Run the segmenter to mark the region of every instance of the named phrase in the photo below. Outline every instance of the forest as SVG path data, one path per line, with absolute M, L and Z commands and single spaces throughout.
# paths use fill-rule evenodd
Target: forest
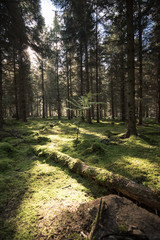
M 77 240 L 138 239 L 160 240 L 160 173 L 160 7 L 159 0 L 26 0 L 0 0 L 0 239 L 5 240 L 73 239 Z M 42 11 L 42 2 L 49 2 L 54 6 L 52 27 L 47 26 Z M 122 214 L 119 209 L 124 208 L 124 212 L 132 212 L 132 218 Z M 113 223 L 111 227 L 107 225 L 109 221 Z M 115 213 L 114 219 L 109 217 Z

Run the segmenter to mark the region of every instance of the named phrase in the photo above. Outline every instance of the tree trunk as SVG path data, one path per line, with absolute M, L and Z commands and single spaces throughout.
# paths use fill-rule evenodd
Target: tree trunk
M 67 99 L 69 102 L 70 98 L 70 91 L 69 76 L 69 67 L 68 58 L 68 54 L 66 50 L 66 71 L 67 85 Z M 67 102 L 67 106 L 68 110 L 67 108 L 67 115 L 69 121 L 71 118 L 70 104 L 71 103 Z
M 153 209 L 153 210 L 157 210 L 160 211 L 160 197 L 158 193 L 145 186 L 141 185 L 117 174 L 113 174 L 113 173 L 108 171 L 108 170 L 95 167 L 88 166 L 87 164 L 78 159 L 74 159 L 63 153 L 54 151 L 49 158 L 53 160 L 62 164 L 66 166 L 72 171 L 77 173 L 87 178 L 94 180 L 99 184 L 105 186 L 111 190 L 115 190 L 116 192 L 121 193 L 125 196 L 129 197 L 130 199 L 135 200 L 142 204 Z
M 59 81 L 59 68 L 58 57 L 58 53 L 57 51 L 56 62 L 56 74 L 57 88 L 57 106 L 58 118 L 60 121 L 61 117 L 61 105 L 60 96 Z M 56 48 L 57 50 L 57 47 Z
M 19 116 L 21 120 L 25 122 L 27 121 L 26 114 L 26 80 L 24 74 L 24 70 L 25 72 L 23 65 L 23 51 L 22 46 L 19 51 L 19 59 L 20 57 L 19 64 Z
M 86 77 L 86 93 L 88 94 L 90 90 L 89 81 L 89 77 L 88 62 L 88 42 L 86 39 L 85 44 L 85 63 Z M 87 114 L 87 121 L 90 125 L 92 123 L 91 116 L 91 110 L 90 108 L 86 110 Z
M 133 0 L 126 0 L 127 14 L 126 13 L 127 27 L 127 52 L 128 73 L 128 123 L 126 137 L 130 137 L 132 135 L 137 135 L 136 126 L 135 107 L 135 81 L 134 62 L 134 37 L 133 18 Z
M 43 61 L 42 59 L 41 66 L 41 70 L 42 84 L 42 118 L 45 118 L 45 98 L 44 83 L 44 70 Z
M 143 115 L 142 110 L 143 110 L 142 105 L 142 84 L 143 80 L 142 69 L 142 24 L 141 20 L 142 21 L 141 4 L 141 0 L 139 0 L 138 5 L 139 5 L 138 22 L 139 39 L 139 93 L 138 100 L 139 98 L 138 105 L 138 122 L 141 126 L 142 124 L 142 119 Z
M 125 121 L 126 119 L 125 103 L 125 80 L 124 65 L 124 57 L 123 44 L 121 47 L 121 68 L 120 72 L 121 76 L 120 74 L 121 89 L 120 90 L 121 94 L 120 98 L 121 96 L 121 121 Z
M 92 102 L 94 102 L 94 97 L 93 96 L 94 92 L 93 83 L 93 77 L 92 66 L 90 66 L 90 82 L 92 97 Z M 92 103 L 91 110 L 92 114 L 92 118 L 95 119 L 94 105 Z M 90 62 L 91 60 L 91 54 L 90 56 Z
M 113 83 L 113 77 L 111 77 L 110 87 L 111 95 L 111 110 L 112 120 L 114 120 L 115 116 L 115 112 L 114 109 L 115 111 L 114 106 L 114 96 Z
M 84 88 L 83 83 L 83 53 L 82 42 L 80 39 L 80 74 L 81 84 L 80 88 L 81 90 L 81 96 L 85 95 L 84 94 L 84 91 L 83 86 Z
M 15 49 L 13 49 L 13 61 L 14 75 L 14 87 L 15 101 L 15 106 L 16 114 L 15 112 L 16 116 L 16 119 L 19 120 L 18 104 L 18 100 L 17 85 L 16 70 L 16 58 Z
M 160 123 L 160 52 L 158 55 L 158 61 L 157 66 L 158 64 L 157 69 L 158 67 L 157 72 L 157 76 L 158 90 L 158 102 L 157 100 L 158 104 L 158 111 L 157 122 Z
M 70 97 L 73 98 L 73 94 L 72 83 L 72 54 L 70 54 L 70 66 L 69 75 L 69 79 L 70 93 Z M 70 112 L 71 120 L 74 116 L 74 112 L 72 109 Z
M 97 123 L 99 123 L 99 114 L 100 116 L 99 109 L 99 103 L 98 105 L 99 99 L 99 86 L 98 71 L 99 67 L 98 64 L 99 60 L 98 62 L 98 24 L 97 20 L 98 22 L 97 17 L 97 8 L 96 10 L 96 103 L 97 101 L 96 107 L 97 113 L 96 111 L 97 115 L 96 113 L 97 117 Z
M 0 129 L 4 128 L 3 127 L 3 113 L 2 106 L 3 108 L 2 101 L 2 56 L 1 47 L 0 49 Z

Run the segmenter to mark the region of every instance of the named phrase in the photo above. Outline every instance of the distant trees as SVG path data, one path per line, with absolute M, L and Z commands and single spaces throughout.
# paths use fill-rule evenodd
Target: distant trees
M 0 6 L 1 4 L 1 24 L 0 28 L 1 36 L 0 51 L 1 55 L 0 72 L 0 126 L 2 129 L 3 121 L 3 116 L 14 115 L 17 119 L 21 119 L 26 122 L 27 114 L 27 97 L 30 98 L 28 94 L 30 88 L 29 83 L 30 85 L 30 69 L 29 71 L 30 65 L 27 52 L 27 46 L 35 46 L 38 32 L 40 31 L 43 24 L 43 20 L 40 13 L 40 8 L 39 1 L 23 1 L 18 2 L 13 0 L 14 1 L 1 1 Z M 7 95 L 7 84 L 8 80 L 9 82 L 11 87 Z M 8 109 L 7 104 L 11 106 Z M 11 105 L 14 106 L 12 109 Z
M 44 28 L 44 23 L 40 11 L 40 1 L 14 1 L 1 1 L 0 50 L 0 129 L 3 125 L 3 118 L 14 115 L 18 119 L 26 121 L 28 116 L 40 116 L 44 117 L 57 115 L 59 120 L 64 114 L 70 119 L 78 113 L 70 108 L 70 100 L 91 94 L 93 102 L 98 104 L 92 105 L 82 112 L 82 118 L 86 118 L 88 123 L 92 123 L 93 119 L 99 122 L 104 117 L 119 118 L 123 121 L 127 121 L 127 127 L 126 136 L 136 135 L 136 122 L 142 125 L 144 117 L 156 117 L 158 123 L 160 120 L 160 56 L 159 7 L 158 0 L 151 0 L 147 1 L 139 0 L 134 1 L 124 0 L 120 1 L 116 0 L 111 1 L 109 0 L 84 0 L 80 1 L 70 0 L 53 0 L 54 3 L 61 7 L 60 13 L 56 12 L 53 23 L 53 28 L 49 30 Z M 27 49 L 29 45 L 37 54 L 37 61 L 35 69 L 31 68 L 29 56 Z

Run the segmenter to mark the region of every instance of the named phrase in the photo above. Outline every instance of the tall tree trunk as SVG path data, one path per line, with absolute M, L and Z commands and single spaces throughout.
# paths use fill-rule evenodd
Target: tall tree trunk
M 80 75 L 81 83 L 80 87 L 81 91 L 81 96 L 85 95 L 84 94 L 84 91 L 83 86 L 84 88 L 83 83 L 83 46 L 82 48 L 83 44 L 82 46 L 82 40 L 80 40 Z
M 85 39 L 84 43 L 85 57 L 85 66 L 86 80 L 85 78 L 86 82 L 86 93 L 87 95 L 90 91 L 89 76 L 89 71 L 88 56 L 88 38 L 87 23 L 87 17 L 86 0 L 84 2 L 84 25 Z M 91 116 L 91 110 L 90 108 L 86 110 L 87 117 L 87 121 L 90 125 L 92 123 Z
M 115 118 L 115 114 L 114 103 L 114 96 L 113 83 L 113 78 L 111 77 L 110 87 L 111 93 L 111 108 L 112 120 L 116 119 Z
M 125 121 L 126 120 L 126 116 L 125 101 L 125 80 L 124 65 L 124 59 L 123 44 L 121 47 L 121 64 L 120 62 L 121 66 L 120 78 L 121 86 L 120 92 L 121 96 L 120 94 L 121 102 L 121 121 Z
M 160 51 L 158 54 L 157 69 L 157 81 L 158 89 L 157 87 L 158 96 L 157 103 L 158 107 L 157 122 L 160 123 Z
M 72 83 L 72 54 L 70 54 L 70 65 L 69 78 L 70 94 L 70 97 L 73 98 L 73 94 Z M 71 119 L 74 117 L 74 111 L 72 110 L 70 111 Z
M 97 113 L 96 111 L 97 119 L 97 123 L 99 123 L 99 114 L 100 116 L 99 109 L 99 102 L 98 104 L 99 100 L 99 86 L 98 71 L 99 67 L 98 64 L 99 60 L 98 62 L 98 25 L 97 12 L 97 8 L 96 10 L 96 103 L 97 101 L 96 107 Z
M 3 108 L 2 101 L 2 52 L 0 47 L 0 129 L 4 128 L 3 127 L 3 113 L 2 106 Z
M 14 75 L 14 87 L 15 101 L 15 106 L 16 114 L 15 112 L 16 118 L 18 121 L 19 119 L 18 104 L 18 97 L 17 88 L 17 84 L 16 69 L 16 58 L 15 49 L 13 49 L 13 61 Z
M 93 83 L 93 77 L 92 66 L 90 66 L 90 82 L 91 90 L 92 98 L 92 102 L 94 102 L 94 97 L 93 96 L 94 92 Z M 94 105 L 92 103 L 91 110 L 92 114 L 92 118 L 95 119 Z M 90 62 L 91 60 L 92 55 L 90 53 Z
M 86 39 L 85 44 L 85 64 L 86 78 L 86 93 L 88 94 L 90 92 L 89 79 L 89 75 L 88 60 L 88 42 Z M 90 108 L 86 110 L 87 114 L 87 121 L 90 125 L 92 123 L 91 116 L 91 110 Z
M 138 2 L 139 8 L 138 19 L 138 23 L 139 39 L 139 87 L 138 96 L 139 94 L 138 99 L 139 97 L 138 106 L 138 122 L 141 126 L 142 124 L 142 119 L 143 115 L 142 110 L 143 110 L 142 103 L 142 85 L 143 81 L 142 68 L 142 21 L 141 4 L 141 0 L 139 0 Z
M 159 8 L 157 8 L 156 15 L 156 37 L 157 51 L 156 49 L 157 53 L 157 62 L 156 66 L 157 70 L 157 91 L 158 95 L 157 98 L 158 96 L 157 101 L 158 111 L 157 118 L 157 122 L 160 123 L 160 20 L 159 22 L 160 18 L 160 15 Z
M 43 61 L 42 59 L 41 66 L 41 71 L 42 85 L 42 117 L 45 118 L 45 98 L 44 83 L 44 70 Z
M 128 50 L 127 54 L 128 70 L 128 123 L 126 137 L 130 137 L 132 135 L 137 135 L 136 126 L 135 107 L 135 81 L 134 62 L 134 37 L 133 18 L 133 0 L 126 0 L 127 14 L 126 13 L 127 27 L 127 46 Z
M 19 116 L 21 120 L 25 122 L 27 121 L 26 112 L 26 79 L 24 75 L 25 69 L 24 71 L 23 62 L 23 51 L 22 46 L 19 51 L 19 59 L 20 57 L 19 64 L 19 111 L 20 109 L 19 114 L 20 112 Z
M 70 96 L 70 92 L 69 77 L 69 67 L 68 58 L 68 54 L 66 50 L 66 70 L 67 84 L 67 97 L 68 103 L 67 101 L 67 106 L 68 110 L 67 108 L 67 115 L 69 121 L 71 118 L 70 103 L 69 104 Z
M 57 51 L 56 62 L 56 74 L 57 88 L 57 104 L 58 118 L 60 121 L 61 117 L 61 105 L 60 96 L 59 81 L 59 66 L 58 57 L 58 53 Z M 57 47 L 56 48 L 57 50 Z

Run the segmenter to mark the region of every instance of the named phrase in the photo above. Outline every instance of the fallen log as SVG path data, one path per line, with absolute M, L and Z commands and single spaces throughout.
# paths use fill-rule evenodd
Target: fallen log
M 88 166 L 87 164 L 82 161 L 78 159 L 73 158 L 63 153 L 56 151 L 50 155 L 49 159 L 50 159 L 67 166 L 71 171 L 80 174 L 80 175 L 94 180 L 99 184 L 105 186 L 109 189 L 121 193 L 125 196 L 131 198 L 129 199 L 135 200 L 144 205 L 156 211 L 160 211 L 160 194 L 146 186 L 144 186 L 128 179 L 117 174 L 114 174 L 105 169 L 100 169 L 102 168 Z

